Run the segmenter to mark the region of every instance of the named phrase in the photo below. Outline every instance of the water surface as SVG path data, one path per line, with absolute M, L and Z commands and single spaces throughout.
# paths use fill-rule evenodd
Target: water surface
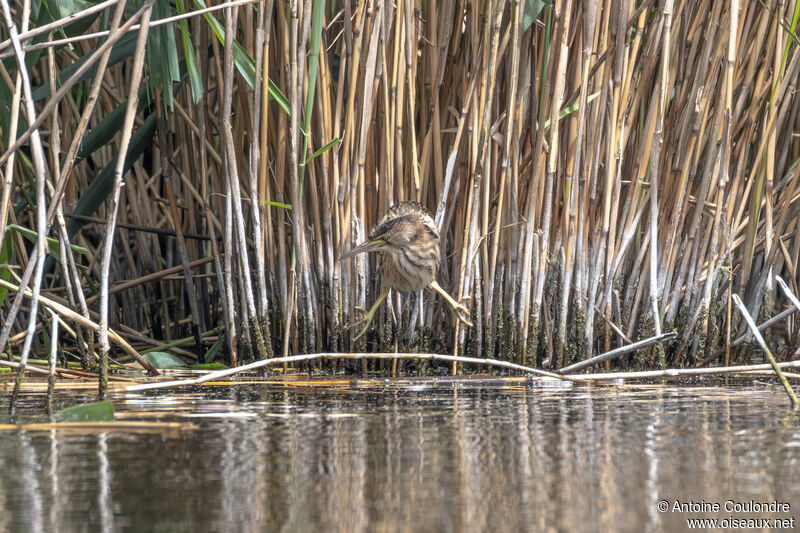
M 350 531 L 684 531 L 690 518 L 800 518 L 800 422 L 787 414 L 788 400 L 772 380 L 726 385 L 719 381 L 699 381 L 682 386 L 646 385 L 592 386 L 500 380 L 405 379 L 401 380 L 342 380 L 332 383 L 249 383 L 135 393 L 113 392 L 118 421 L 173 422 L 172 426 L 56 430 L 32 428 L 0 430 L 0 531 Z M 22 398 L 21 423 L 47 422 L 44 394 L 28 393 Z M 728 502 L 786 502 L 791 511 L 779 513 L 726 512 Z M 720 512 L 660 512 L 659 503 L 720 504 Z M 94 391 L 60 391 L 54 401 L 58 408 L 94 399 Z M 0 392 L 4 410 L 9 388 Z M 10 421 L 4 411 L 0 423 Z

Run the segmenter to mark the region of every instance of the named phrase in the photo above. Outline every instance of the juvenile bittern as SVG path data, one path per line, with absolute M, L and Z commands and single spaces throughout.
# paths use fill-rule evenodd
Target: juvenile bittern
M 473 326 L 462 314 L 469 315 L 469 310 L 450 296 L 437 282 L 435 278 L 440 262 L 440 236 L 430 211 L 415 201 L 409 201 L 394 205 L 371 231 L 367 241 L 357 246 L 341 257 L 345 258 L 359 253 L 380 252 L 379 270 L 382 277 L 382 291 L 375 302 L 362 318 L 348 327 L 352 327 L 363 323 L 364 327 L 355 339 L 359 338 L 366 332 L 373 317 L 382 301 L 387 297 L 390 288 L 402 292 L 419 291 L 428 285 L 443 296 L 454 310 L 459 320 L 469 326 Z

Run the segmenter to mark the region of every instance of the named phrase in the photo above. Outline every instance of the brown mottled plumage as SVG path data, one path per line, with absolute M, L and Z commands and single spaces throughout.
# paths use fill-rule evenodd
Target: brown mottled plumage
M 457 313 L 459 320 L 472 327 L 472 324 L 461 314 L 470 314 L 467 308 L 457 302 L 439 286 L 435 279 L 441 259 L 440 252 L 440 237 L 432 215 L 429 210 L 416 202 L 410 201 L 394 205 L 370 232 L 367 241 L 357 246 L 341 257 L 348 257 L 359 253 L 380 252 L 380 270 L 383 288 L 377 300 L 363 318 L 349 327 L 364 323 L 364 328 L 356 337 L 356 339 L 365 333 L 379 305 L 386 297 L 390 288 L 403 292 L 418 291 L 429 285 L 444 297 Z

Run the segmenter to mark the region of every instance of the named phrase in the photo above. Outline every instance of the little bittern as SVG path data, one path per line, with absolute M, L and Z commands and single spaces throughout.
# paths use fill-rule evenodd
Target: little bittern
M 348 327 L 364 323 L 362 331 L 354 338 L 358 339 L 365 333 L 380 304 L 386 297 L 391 288 L 401 292 L 419 291 L 428 285 L 443 296 L 457 314 L 458 319 L 469 326 L 473 325 L 462 315 L 469 315 L 469 309 L 454 300 L 437 282 L 435 278 L 440 262 L 440 236 L 430 211 L 415 201 L 409 201 L 394 205 L 370 232 L 367 241 L 357 246 L 341 257 L 345 258 L 359 253 L 380 252 L 379 270 L 382 277 L 382 291 L 375 302 L 362 318 Z

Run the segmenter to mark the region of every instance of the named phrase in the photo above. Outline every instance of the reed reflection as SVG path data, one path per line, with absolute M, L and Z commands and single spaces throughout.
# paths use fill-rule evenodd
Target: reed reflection
M 776 418 L 772 409 L 777 392 L 755 386 L 744 391 L 654 386 L 602 388 L 501 387 L 451 383 L 417 388 L 308 389 L 238 387 L 202 400 L 187 394 L 181 401 L 142 396 L 116 402 L 129 417 L 189 420 L 192 428 L 172 434 L 109 432 L 94 435 L 20 431 L 0 434 L 2 476 L 0 494 L 0 529 L 95 531 L 144 530 L 329 531 L 530 531 L 585 527 L 626 531 L 683 528 L 681 515 L 658 512 L 655 506 L 660 499 L 800 501 L 800 438 L 797 423 Z

